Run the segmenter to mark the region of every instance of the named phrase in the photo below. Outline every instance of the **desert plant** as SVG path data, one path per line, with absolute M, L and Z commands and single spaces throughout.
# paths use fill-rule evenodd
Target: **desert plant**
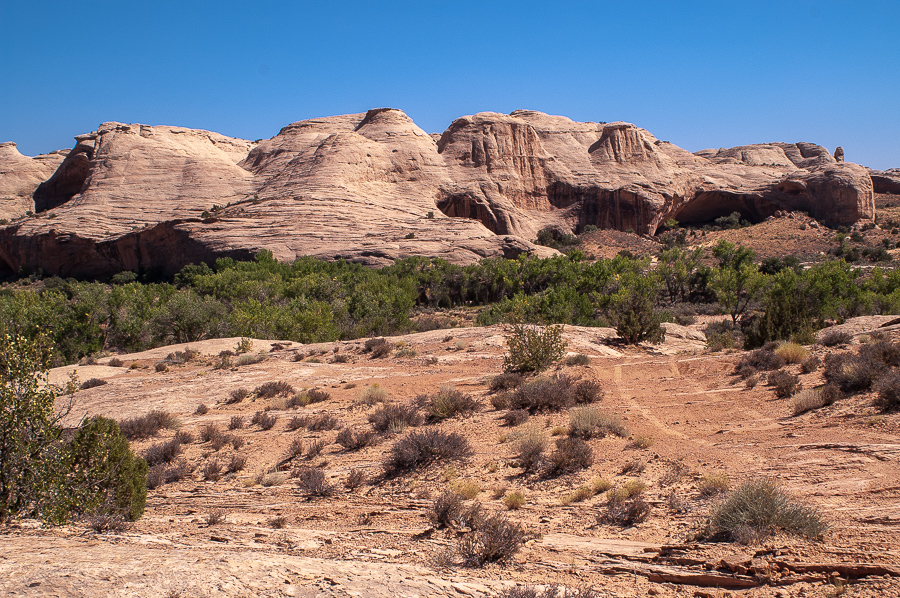
M 530 417 L 530 413 L 524 409 L 518 409 L 514 410 L 511 410 L 504 414 L 501 418 L 507 426 L 514 427 L 526 422 Z
M 246 456 L 238 453 L 232 455 L 228 465 L 227 470 L 230 473 L 236 473 L 243 470 L 246 466 L 247 462 Z
M 543 590 L 533 586 L 514 586 L 503 590 L 497 594 L 497 598 L 600 598 L 603 594 L 587 586 L 583 586 L 578 588 L 561 588 L 554 584 L 546 586 Z
M 590 364 L 590 358 L 584 354 L 578 353 L 578 354 L 567 356 L 564 361 L 566 366 L 582 366 Z
M 239 388 L 232 391 L 229 395 L 225 402 L 227 404 L 234 404 L 239 403 L 251 396 L 251 392 L 245 388 Z
M 606 506 L 606 512 L 597 519 L 622 526 L 627 526 L 636 524 L 644 521 L 649 514 L 650 510 L 650 506 L 640 494 L 633 496 L 626 496 L 617 493 L 609 494 Z
M 182 452 L 181 443 L 176 439 L 172 439 L 164 442 L 154 444 L 144 450 L 143 457 L 150 467 L 165 463 L 169 463 L 175 459 Z
M 415 405 L 387 404 L 368 415 L 368 420 L 376 431 L 380 433 L 390 433 L 394 434 L 402 432 L 408 427 L 415 427 L 424 424 L 424 418 Z
M 515 452 L 517 460 L 526 472 L 536 470 L 543 462 L 543 455 L 547 445 L 548 440 L 546 432 L 541 428 L 534 425 L 530 425 L 521 430 L 516 436 L 515 441 Z
M 728 475 L 724 473 L 714 473 L 705 475 L 698 481 L 698 486 L 701 496 L 708 497 L 727 492 L 730 485 L 730 479 Z
M 92 388 L 108 384 L 107 380 L 95 378 L 90 378 L 80 385 L 80 389 L 83 390 Z
M 273 428 L 277 422 L 277 417 L 268 413 L 263 411 L 261 412 L 257 411 L 253 417 L 253 423 L 258 424 L 261 430 L 269 430 Z
M 575 398 L 572 386 L 572 381 L 567 377 L 559 375 L 548 378 L 540 378 L 517 388 L 510 394 L 507 404 L 509 409 L 526 409 L 532 413 L 547 411 L 558 411 L 566 409 L 575 404 Z
M 154 366 L 155 371 L 159 373 L 168 371 L 168 366 L 166 363 L 162 362 L 157 362 Z
M 476 530 L 463 536 L 459 544 L 459 552 L 467 566 L 482 566 L 486 563 L 507 561 L 517 553 L 525 541 L 525 532 L 521 526 L 508 520 L 503 514 L 497 513 L 480 521 Z
M 307 449 L 307 454 L 306 458 L 309 460 L 316 458 L 327 445 L 327 441 L 323 439 L 317 439 L 310 443 Z
M 652 437 L 642 436 L 635 436 L 632 440 L 629 446 L 632 448 L 644 450 L 648 449 L 653 446 L 655 442 Z
M 412 431 L 392 445 L 384 462 L 383 466 L 387 475 L 396 475 L 426 466 L 438 461 L 465 461 L 472 455 L 472 449 L 468 441 L 462 436 L 456 433 L 450 433 L 435 429 Z
M 767 378 L 768 384 L 774 387 L 776 396 L 780 398 L 786 398 L 791 396 L 797 391 L 799 383 L 799 379 L 797 375 L 791 373 L 785 370 L 778 370 L 769 374 Z
M 368 446 L 375 440 L 375 432 L 371 430 L 357 430 L 351 427 L 346 427 L 339 432 L 335 440 L 339 444 L 347 451 L 354 451 L 359 450 Z
M 222 466 L 215 457 L 206 462 L 201 471 L 204 480 L 216 482 L 221 478 Z
M 821 515 L 815 508 L 800 503 L 779 488 L 773 479 L 755 479 L 747 482 L 730 492 L 722 502 L 714 507 L 710 515 L 705 536 L 712 538 L 721 538 L 734 541 L 742 538 L 763 538 L 777 531 L 817 540 L 827 531 L 828 527 Z
M 286 431 L 295 431 L 299 429 L 304 427 L 307 420 L 307 416 L 293 416 L 286 425 Z
M 587 486 L 581 486 L 569 493 L 563 495 L 560 499 L 560 503 L 565 506 L 577 502 L 581 502 L 593 497 L 595 493 L 591 487 Z
M 806 375 L 815 371 L 820 367 L 821 361 L 819 357 L 815 355 L 811 355 L 804 359 L 801 363 L 801 372 Z
M 458 493 L 451 491 L 445 491 L 439 495 L 432 504 L 431 508 L 428 513 L 428 518 L 431 524 L 437 528 L 448 528 L 456 526 L 460 516 L 465 508 L 464 499 Z
M 600 401 L 604 397 L 604 392 L 600 383 L 594 380 L 581 380 L 574 384 L 573 390 L 573 394 L 576 404 L 587 404 Z
M 785 363 L 783 358 L 770 349 L 760 348 L 745 354 L 738 363 L 735 370 L 742 378 L 746 378 L 760 370 L 765 371 L 776 370 L 784 366 Z
M 201 442 L 211 442 L 213 438 L 215 438 L 222 435 L 222 433 L 218 426 L 214 424 L 208 424 L 201 427 L 200 432 L 200 438 Z
M 832 403 L 829 402 L 830 397 L 824 393 L 822 389 L 806 389 L 801 391 L 792 397 L 792 407 L 793 415 L 797 416 L 812 410 L 818 409 Z
M 245 353 L 249 353 L 253 347 L 253 343 L 251 339 L 244 337 L 242 337 L 236 346 L 234 352 L 239 355 Z
M 502 502 L 507 509 L 512 510 L 518 510 L 525 504 L 526 498 L 524 494 L 520 492 L 511 492 L 503 496 Z
M 273 381 L 271 382 L 267 382 L 256 387 L 253 392 L 259 398 L 264 399 L 268 399 L 280 396 L 290 396 L 294 394 L 295 390 L 293 386 L 283 381 Z
M 556 450 L 548 457 L 549 467 L 549 474 L 555 475 L 580 469 L 587 469 L 593 462 L 593 451 L 589 445 L 583 440 L 574 437 L 559 439 L 556 442 Z
M 451 484 L 451 489 L 467 500 L 474 499 L 482 490 L 481 486 L 476 482 L 469 480 L 465 481 L 456 481 Z
M 345 482 L 345 487 L 349 490 L 354 490 L 363 485 L 366 479 L 365 473 L 361 470 L 352 467 Z
M 900 374 L 896 371 L 891 371 L 881 378 L 876 385 L 876 389 L 877 393 L 875 401 L 875 406 L 884 412 L 900 410 Z
M 234 365 L 238 367 L 256 364 L 266 360 L 268 355 L 259 353 L 257 354 L 245 354 L 241 355 L 235 360 Z
M 869 389 L 885 370 L 883 362 L 871 359 L 858 354 L 843 353 L 826 355 L 824 362 L 824 376 L 827 381 L 835 385 L 842 391 L 848 393 L 862 392 Z
M 206 514 L 205 520 L 208 526 L 217 525 L 226 521 L 227 512 L 221 509 L 215 509 Z
M 308 496 L 317 497 L 326 497 L 334 495 L 337 490 L 327 480 L 323 470 L 319 468 L 308 467 L 300 470 L 296 476 L 296 482 L 300 490 Z
M 784 360 L 786 364 L 799 364 L 809 356 L 809 351 L 803 346 L 793 342 L 783 342 L 774 351 L 776 355 L 780 356 Z
M 306 391 L 305 390 L 305 394 L 309 404 L 313 404 L 326 401 L 331 398 L 330 393 L 321 389 L 313 388 Z
M 194 414 L 197 415 L 204 415 L 209 412 L 209 408 L 207 405 L 200 403 L 195 410 Z
M 180 424 L 177 417 L 170 413 L 158 410 L 154 410 L 142 416 L 127 419 L 119 422 L 119 427 L 124 436 L 130 440 L 141 439 L 156 435 L 162 429 L 172 429 L 177 428 Z
M 465 415 L 476 411 L 480 408 L 480 404 L 475 398 L 456 389 L 451 385 L 442 385 L 437 393 L 429 397 L 422 396 L 418 399 L 431 421 L 439 421 L 459 415 Z
M 124 366 L 124 362 L 120 359 L 117 357 L 113 357 L 108 361 L 107 365 L 111 367 L 122 367 Z
M 489 386 L 491 392 L 497 392 L 503 390 L 509 390 L 517 387 L 524 383 L 525 379 L 522 375 L 516 372 L 505 372 L 491 378 Z
M 624 438 L 628 436 L 628 430 L 622 421 L 618 416 L 604 413 L 595 407 L 587 406 L 572 409 L 569 413 L 569 436 L 587 439 L 594 437 L 603 437 L 613 434 Z
M 243 428 L 245 424 L 243 416 L 239 415 L 235 415 L 230 418 L 228 429 L 232 431 Z
M 287 519 L 283 516 L 277 516 L 267 521 L 268 525 L 274 529 L 284 529 L 287 525 Z
M 817 343 L 827 347 L 830 347 L 849 344 L 853 337 L 847 332 L 836 330 L 830 330 L 823 333 Z
M 377 403 L 385 403 L 389 398 L 387 391 L 377 383 L 373 383 L 365 388 L 358 396 L 355 405 L 361 405 L 369 408 Z
M 298 458 L 303 454 L 304 446 L 302 439 L 298 438 L 294 438 L 286 449 L 279 465 L 285 464 L 296 458 Z
M 560 325 L 555 325 L 543 327 L 525 324 L 511 324 L 506 339 L 508 352 L 504 359 L 504 370 L 508 372 L 527 372 L 534 371 L 539 372 L 544 370 L 564 356 L 566 347 L 566 343 L 562 336 L 564 328 Z
M 116 515 L 101 514 L 84 517 L 84 520 L 88 527 L 96 533 L 121 533 L 127 530 L 128 524 L 127 520 L 122 515 Z
M 872 341 L 864 344 L 859 347 L 859 356 L 869 362 L 879 362 L 886 366 L 895 367 L 900 365 L 900 344 L 896 344 L 885 338 L 873 338 Z
M 632 474 L 640 474 L 645 470 L 646 466 L 646 462 L 639 459 L 631 459 L 633 460 L 626 461 L 621 467 L 619 472 L 621 475 Z

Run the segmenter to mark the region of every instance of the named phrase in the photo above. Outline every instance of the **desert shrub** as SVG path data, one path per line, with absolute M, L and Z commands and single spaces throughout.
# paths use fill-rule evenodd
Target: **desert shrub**
M 199 404 L 195 410 L 194 414 L 197 415 L 204 415 L 209 412 L 209 408 L 207 405 L 203 404 Z
M 875 400 L 875 406 L 884 412 L 900 410 L 900 372 L 892 371 L 882 377 L 876 385 L 877 394 Z
M 122 367 L 124 366 L 124 362 L 120 359 L 117 357 L 113 357 L 108 361 L 107 365 L 111 367 Z
M 554 376 L 549 378 L 541 378 L 518 387 L 510 394 L 507 405 L 511 409 L 525 409 L 532 413 L 547 411 L 558 411 L 566 409 L 575 404 L 575 398 L 570 379 L 563 376 Z
M 267 521 L 268 525 L 274 529 L 282 529 L 286 527 L 288 522 L 284 516 L 277 516 Z
M 238 438 L 240 437 L 230 434 L 223 433 L 213 436 L 210 440 L 210 444 L 211 448 L 215 451 L 219 451 L 225 446 L 233 443 L 234 439 Z
M 784 398 L 792 396 L 796 391 L 799 384 L 799 377 L 785 370 L 778 370 L 769 374 L 767 380 L 769 385 L 773 386 L 777 397 Z
M 598 517 L 599 520 L 622 526 L 629 526 L 645 521 L 649 513 L 651 508 L 641 495 L 628 496 L 624 493 L 618 493 L 611 491 L 608 495 L 606 506 L 606 511 Z
M 295 431 L 299 429 L 304 427 L 307 420 L 307 416 L 293 416 L 288 422 L 285 429 L 288 431 Z
M 511 492 L 503 496 L 502 502 L 507 509 L 512 510 L 517 510 L 525 504 L 526 498 L 522 492 Z
M 462 496 L 455 492 L 451 491 L 445 491 L 438 496 L 433 503 L 428 513 L 428 518 L 431 524 L 437 528 L 448 528 L 456 526 L 460 516 L 465 508 L 464 500 Z
M 632 440 L 629 446 L 632 448 L 644 450 L 651 448 L 655 442 L 652 437 L 642 436 L 635 436 Z
M 466 565 L 471 566 L 480 566 L 490 562 L 505 562 L 514 556 L 525 542 L 525 532 L 520 525 L 509 521 L 504 515 L 497 513 L 480 521 L 476 530 L 462 537 L 459 546 L 459 551 Z
M 244 388 L 241 388 L 233 390 L 228 397 L 225 401 L 225 404 L 234 404 L 239 403 L 246 399 L 250 397 L 251 393 L 248 389 Z
M 375 440 L 375 432 L 371 430 L 356 430 L 351 427 L 346 427 L 339 432 L 336 438 L 336 442 L 348 451 L 354 451 L 359 450 L 368 446 Z
M 147 476 L 147 488 L 151 490 L 157 488 L 165 483 L 165 475 L 166 465 L 158 465 L 149 468 Z
M 119 422 L 119 428 L 123 435 L 129 440 L 134 440 L 146 438 L 156 435 L 162 429 L 173 429 L 178 427 L 179 423 L 178 418 L 172 414 L 164 411 L 154 410 L 142 416 L 127 419 Z
M 193 473 L 193 469 L 187 461 L 181 458 L 176 460 L 166 468 L 164 474 L 166 483 L 170 483 L 180 481 L 188 477 Z
M 361 486 L 365 483 L 366 476 L 364 471 L 354 468 L 352 468 L 348 474 L 348 476 L 345 482 L 345 487 L 349 490 L 354 490 Z
M 222 433 L 218 426 L 214 424 L 208 424 L 201 427 L 200 432 L 200 441 L 205 443 L 206 442 L 211 442 L 213 439 L 222 435 Z
M 524 324 L 512 324 L 506 339 L 508 351 L 504 358 L 504 370 L 508 372 L 518 372 L 543 371 L 565 355 L 566 343 L 562 337 L 563 327 L 559 325 L 542 327 Z
M 236 473 L 243 470 L 246 466 L 247 462 L 246 456 L 242 454 L 237 453 L 232 455 L 228 465 L 227 470 L 230 473 Z
M 243 416 L 239 415 L 235 415 L 230 418 L 228 429 L 232 431 L 243 428 L 245 424 Z
M 265 487 L 269 487 L 280 486 L 286 481 L 287 477 L 286 473 L 271 471 L 269 472 L 262 472 L 257 475 L 256 482 Z
M 327 481 L 324 471 L 319 468 L 308 467 L 300 470 L 296 476 L 296 482 L 300 490 L 307 496 L 320 497 L 326 497 L 334 495 L 336 491 L 335 487 Z
M 489 387 L 491 392 L 497 392 L 503 390 L 509 390 L 517 387 L 524 383 L 525 379 L 522 375 L 516 372 L 505 372 L 491 378 Z
M 743 345 L 743 340 L 740 328 L 730 321 L 723 320 L 708 323 L 704 329 L 707 340 L 707 345 L 711 351 L 719 351 L 725 349 L 739 348 Z
M 396 356 L 400 358 L 412 358 L 417 356 L 416 350 L 411 347 L 406 346 L 400 349 L 396 352 Z
M 168 366 L 166 363 L 162 362 L 157 362 L 154 366 L 155 371 L 159 373 L 168 371 Z
M 88 527 L 96 533 L 122 533 L 127 529 L 128 523 L 125 518 L 120 515 L 113 515 L 102 514 L 84 517 L 84 520 Z
M 581 380 L 574 385 L 573 394 L 576 404 L 587 404 L 600 401 L 604 397 L 604 392 L 600 383 L 594 380 Z
M 737 364 L 735 371 L 744 378 L 748 377 L 757 371 L 764 371 L 777 370 L 785 365 L 784 359 L 772 350 L 763 348 L 759 348 L 745 354 Z
M 95 378 L 90 378 L 80 385 L 80 389 L 83 390 L 92 388 L 108 384 L 107 380 Z
M 563 473 L 580 469 L 587 469 L 594 462 L 593 451 L 588 443 L 578 438 L 562 438 L 556 441 L 556 450 L 548 457 L 549 467 L 549 473 L 552 475 L 558 475 Z
M 520 465 L 527 471 L 532 471 L 538 468 L 543 462 L 543 455 L 547 445 L 548 440 L 546 432 L 542 428 L 532 425 L 523 429 L 516 436 L 514 445 L 516 458 Z
M 476 482 L 469 480 L 465 481 L 456 481 L 451 484 L 451 489 L 467 500 L 473 499 L 482 492 L 481 486 Z
M 827 347 L 830 347 L 849 344 L 853 337 L 847 332 L 835 330 L 831 330 L 822 334 L 818 342 L 820 344 Z
M 490 397 L 490 402 L 492 406 L 495 410 L 501 410 L 508 409 L 509 405 L 510 397 L 510 393 L 506 391 L 504 391 L 494 394 Z
M 792 398 L 792 408 L 794 416 L 800 415 L 811 410 L 817 409 L 831 404 L 837 399 L 836 387 L 830 386 L 829 388 L 809 389 L 801 391 Z
M 323 439 L 317 439 L 310 443 L 307 449 L 307 454 L 306 458 L 309 460 L 316 458 L 327 445 L 327 441 Z
M 516 586 L 505 589 L 497 594 L 497 598 L 599 598 L 603 595 L 598 591 L 594 590 L 587 586 L 583 586 L 578 588 L 561 588 L 556 585 L 548 585 L 542 591 L 536 587 L 526 585 L 524 586 Z
M 364 353 L 368 353 L 373 351 L 377 347 L 383 345 L 387 343 L 386 339 L 382 337 L 374 338 L 367 339 L 364 343 L 362 351 Z
M 730 479 L 728 475 L 724 473 L 705 474 L 698 482 L 698 486 L 701 496 L 708 497 L 723 493 L 727 491 L 730 485 Z
M 402 432 L 408 427 L 415 427 L 424 424 L 424 418 L 416 406 L 412 405 L 391 404 L 387 404 L 368 415 L 368 420 L 376 431 L 380 433 L 389 433 L 394 434 Z
M 169 463 L 182 453 L 181 443 L 176 439 L 172 439 L 164 442 L 154 444 L 144 450 L 143 457 L 147 464 L 151 467 L 161 464 Z
M 722 502 L 714 507 L 710 515 L 706 533 L 707 537 L 725 539 L 734 541 L 742 537 L 753 536 L 763 538 L 778 531 L 813 539 L 818 539 L 827 531 L 828 527 L 821 515 L 815 508 L 801 504 L 779 488 L 773 479 L 755 479 L 747 482 L 730 492 Z
M 280 465 L 288 462 L 296 458 L 298 458 L 303 454 L 304 447 L 302 439 L 298 438 L 294 438 L 287 448 L 281 460 Z
M 884 364 L 877 360 L 866 359 L 863 355 L 848 353 L 826 355 L 824 362 L 824 376 L 827 381 L 835 385 L 842 391 L 848 393 L 854 393 L 868 390 L 885 369 Z
M 234 365 L 239 367 L 244 366 L 256 364 L 261 362 L 267 359 L 267 355 L 260 353 L 256 354 L 245 354 L 241 355 L 235 360 Z
M 277 417 L 268 413 L 263 411 L 264 412 L 256 412 L 253 417 L 254 422 L 263 430 L 269 430 L 273 428 L 277 422 Z
M 793 342 L 784 342 L 777 347 L 774 352 L 785 361 L 786 364 L 795 364 L 800 363 L 808 357 L 809 357 L 809 351 L 803 346 Z
M 645 470 L 646 466 L 646 462 L 642 460 L 638 459 L 633 459 L 624 463 L 620 469 L 620 475 L 630 474 L 634 474 L 636 475 L 641 473 Z
M 603 437 L 613 434 L 624 438 L 628 436 L 628 430 L 622 421 L 618 416 L 604 413 L 595 407 L 586 406 L 573 409 L 569 412 L 569 436 L 587 439 L 594 437 Z
M 859 354 L 865 361 L 876 362 L 889 366 L 896 366 L 900 365 L 900 345 L 893 343 L 886 338 L 873 339 L 873 341 L 860 346 L 859 350 Z
M 295 390 L 293 386 L 283 381 L 271 382 L 267 382 L 255 388 L 253 392 L 258 397 L 262 399 L 268 399 L 280 396 L 290 396 L 294 394 Z
M 593 497 L 595 493 L 591 487 L 587 486 L 581 486 L 569 493 L 563 495 L 560 499 L 560 504 L 567 505 L 577 502 L 581 502 Z
M 480 406 L 479 402 L 473 397 L 456 389 L 451 385 L 442 385 L 437 393 L 429 397 L 421 397 L 420 402 L 431 421 L 439 421 L 459 415 L 466 415 L 478 410 Z
M 580 354 L 571 355 L 566 357 L 564 363 L 568 366 L 582 366 L 590 364 L 590 359 L 587 355 L 579 353 Z
M 327 412 L 323 412 L 315 415 L 307 415 L 299 417 L 294 417 L 290 422 L 290 426 L 298 425 L 297 429 L 304 427 L 309 431 L 328 431 L 342 427 L 343 423 L 340 419 Z
M 373 345 L 370 350 L 372 359 L 387 357 L 394 349 L 394 344 L 387 341 L 383 338 L 376 340 L 382 341 Z
M 501 418 L 507 426 L 512 427 L 517 426 L 525 422 L 530 418 L 530 414 L 527 410 L 521 409 L 511 410 L 506 412 Z
M 216 482 L 221 478 L 222 466 L 216 458 L 213 458 L 206 462 L 201 470 L 202 475 L 204 480 Z
M 395 475 L 426 466 L 438 461 L 463 461 L 471 457 L 473 451 L 466 438 L 456 433 L 450 433 L 435 429 L 413 431 L 397 441 L 391 447 L 383 464 L 384 469 L 388 475 Z
M 819 357 L 815 355 L 811 355 L 805 359 L 801 363 L 801 372 L 806 375 L 815 371 L 820 367 L 821 361 Z
M 332 397 L 329 392 L 320 389 L 314 388 L 306 391 L 305 393 L 308 400 L 308 404 L 313 404 L 326 401 Z
M 350 356 L 345 354 L 335 354 L 332 360 L 332 363 L 346 363 L 350 362 Z
M 374 383 L 365 388 L 358 396 L 355 404 L 370 407 L 378 403 L 386 403 L 389 397 L 387 391 L 382 387 L 376 383 Z

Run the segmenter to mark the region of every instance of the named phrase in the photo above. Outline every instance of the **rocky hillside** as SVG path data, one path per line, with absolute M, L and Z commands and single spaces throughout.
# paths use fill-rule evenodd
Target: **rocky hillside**
M 289 125 L 271 139 L 251 142 L 204 131 L 173 127 L 105 123 L 94 132 L 77 137 L 72 151 L 31 158 L 24 157 L 10 144 L 0 145 L 0 211 L 17 219 L 0 230 L 0 269 L 40 268 L 51 274 L 103 276 L 122 270 L 175 272 L 186 264 L 226 256 L 245 258 L 264 248 L 283 261 L 305 254 L 382 265 L 409 255 L 432 255 L 460 264 L 486 257 L 554 253 L 529 242 L 545 226 L 579 232 L 587 225 L 652 234 L 667 218 L 699 223 L 736 211 L 756 222 L 780 210 L 801 210 L 826 223 L 845 226 L 874 216 L 873 182 L 866 168 L 837 160 L 823 147 L 808 143 L 755 145 L 690 153 L 629 123 L 582 123 L 533 111 L 518 110 L 509 115 L 488 112 L 456 119 L 442 135 L 428 135 L 400 110 L 378 108 L 367 113 L 308 120 Z

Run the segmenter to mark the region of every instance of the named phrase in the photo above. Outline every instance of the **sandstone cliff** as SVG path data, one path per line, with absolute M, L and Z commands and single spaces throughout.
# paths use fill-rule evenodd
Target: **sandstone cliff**
M 579 232 L 588 225 L 653 234 L 662 221 L 702 222 L 736 211 L 754 221 L 780 210 L 804 210 L 824 222 L 848 224 L 874 216 L 872 181 L 864 167 L 838 162 L 820 145 L 776 143 L 690 153 L 628 123 L 583 123 L 524 109 L 511 114 L 483 113 L 456 119 L 442 135 L 428 135 L 400 110 L 378 109 L 366 113 L 307 120 L 288 125 L 272 138 L 255 143 L 187 128 L 108 123 L 81 137 L 52 175 L 38 186 L 30 180 L 36 217 L 20 219 L 0 230 L 0 267 L 41 269 L 52 274 L 102 276 L 124 269 L 175 272 L 185 264 L 225 256 L 245 258 L 265 248 L 284 261 L 304 254 L 381 265 L 409 255 L 433 255 L 461 264 L 484 257 L 555 253 L 528 242 L 546 225 Z M 0 154 L 0 172 L 24 173 L 29 159 L 8 150 Z
M 0 219 L 9 220 L 25 216 L 27 212 L 36 210 L 32 195 L 39 185 L 53 174 L 62 162 L 67 152 L 61 151 L 29 158 L 19 153 L 14 142 L 2 142 L 0 146 Z

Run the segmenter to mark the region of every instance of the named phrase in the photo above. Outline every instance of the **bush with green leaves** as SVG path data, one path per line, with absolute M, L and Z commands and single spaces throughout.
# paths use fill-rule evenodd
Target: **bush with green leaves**
M 146 497 L 147 463 L 134 455 L 115 421 L 100 417 L 84 420 L 67 443 L 58 421 L 68 413 L 67 407 L 54 413 L 56 390 L 46 383 L 50 354 L 48 337 L 41 333 L 34 339 L 6 334 L 0 337 L 0 472 L 0 522 L 21 515 L 36 516 L 50 523 L 64 523 L 74 515 L 119 515 L 134 521 L 142 515 Z
M 563 325 L 552 325 L 544 327 L 526 324 L 511 324 L 506 340 L 508 352 L 504 358 L 503 367 L 506 372 L 539 372 L 544 370 L 564 356 L 567 344 L 563 337 Z

